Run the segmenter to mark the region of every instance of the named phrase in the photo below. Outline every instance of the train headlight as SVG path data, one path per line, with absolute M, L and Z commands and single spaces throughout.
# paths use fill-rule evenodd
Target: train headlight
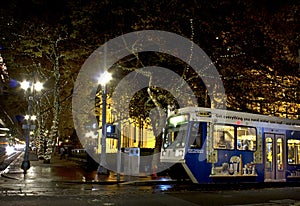
M 176 145 L 177 148 L 183 148 L 185 145 L 185 143 L 183 142 L 180 143 L 179 141 Z
M 175 156 L 178 157 L 179 156 L 183 156 L 184 154 L 183 150 L 176 150 L 175 152 Z

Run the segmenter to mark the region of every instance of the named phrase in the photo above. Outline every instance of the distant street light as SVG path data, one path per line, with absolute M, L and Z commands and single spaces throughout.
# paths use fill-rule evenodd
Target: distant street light
M 22 127 L 25 131 L 26 129 L 26 143 L 25 148 L 24 159 L 22 163 L 21 168 L 25 171 L 22 173 L 26 174 L 28 169 L 30 168 L 30 162 L 28 156 L 29 145 L 30 139 L 30 131 L 35 129 L 35 124 L 30 124 L 33 123 L 31 122 L 36 120 L 36 116 L 32 114 L 32 109 L 34 98 L 34 92 L 37 91 L 41 91 L 43 87 L 43 84 L 39 82 L 33 83 L 28 81 L 24 81 L 20 83 L 21 88 L 24 89 L 26 97 L 27 97 L 26 92 L 28 95 L 28 113 L 25 117 L 25 120 L 27 120 L 27 124 L 23 124 Z
M 107 169 L 105 168 L 106 162 L 106 95 L 107 97 L 106 84 L 112 79 L 112 75 L 106 71 L 100 76 L 98 83 L 102 86 L 102 128 L 101 147 L 101 158 L 100 163 L 98 169 L 98 174 L 103 174 L 107 175 L 108 173 Z
M 27 115 L 25 115 L 25 120 L 30 120 L 35 121 L 37 117 L 35 116 L 37 115 L 31 115 L 33 116 Z
M 25 90 L 26 92 L 28 90 L 30 86 L 30 82 L 25 80 L 26 81 L 21 82 L 20 84 L 21 88 Z
M 34 87 L 35 91 L 39 91 L 38 92 L 42 90 L 43 88 L 43 83 L 39 82 L 36 82 L 34 85 Z

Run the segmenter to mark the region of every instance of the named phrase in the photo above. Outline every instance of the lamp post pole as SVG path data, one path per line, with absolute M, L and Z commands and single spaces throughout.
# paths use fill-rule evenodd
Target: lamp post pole
M 22 128 L 26 129 L 26 143 L 25 148 L 24 159 L 22 163 L 21 168 L 24 170 L 23 173 L 26 174 L 28 169 L 30 168 L 29 153 L 28 155 L 29 148 L 30 136 L 31 122 L 32 108 L 33 100 L 33 96 L 29 95 L 28 100 L 28 112 L 29 118 L 27 120 L 27 124 Z
M 107 174 L 108 171 L 107 170 L 105 167 L 106 163 L 106 94 L 106 85 L 102 85 L 102 128 L 101 145 L 101 157 L 100 164 L 98 168 L 98 174 Z
M 110 73 L 106 72 L 100 77 L 99 82 L 102 87 L 102 131 L 101 142 L 101 157 L 99 166 L 97 172 L 99 174 L 108 175 L 108 170 L 105 168 L 106 164 L 106 132 L 107 134 L 106 127 L 106 105 L 107 91 L 107 87 L 106 85 L 111 79 L 112 78 Z
M 29 150 L 30 136 L 30 131 L 34 129 L 35 129 L 35 125 L 30 123 L 33 119 L 34 121 L 36 117 L 33 115 L 32 114 L 32 110 L 34 98 L 34 90 L 39 91 L 43 88 L 42 83 L 38 82 L 33 82 L 23 81 L 21 84 L 21 88 L 25 90 L 25 95 L 27 91 L 28 93 L 28 114 L 26 120 L 27 118 L 27 124 L 23 124 L 23 129 L 26 130 L 26 135 L 25 140 L 26 142 L 24 154 L 24 159 L 21 165 L 21 169 L 25 170 L 24 171 L 23 173 L 26 174 L 28 169 L 30 168 L 29 153 L 28 155 Z

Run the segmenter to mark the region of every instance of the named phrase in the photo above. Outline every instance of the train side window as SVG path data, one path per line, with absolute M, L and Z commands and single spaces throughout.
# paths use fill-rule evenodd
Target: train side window
M 202 147 L 202 124 L 199 122 L 194 122 L 194 124 L 193 122 L 191 126 L 190 141 L 190 147 L 193 148 L 198 148 L 198 149 Z
M 300 140 L 293 139 L 289 139 L 287 142 L 288 150 L 288 164 L 294 164 L 292 165 L 300 164 Z
M 237 127 L 237 149 L 240 150 L 250 151 L 254 151 L 256 150 L 257 134 L 256 128 L 252 127 L 241 126 Z
M 217 149 L 226 149 L 233 150 L 234 148 L 234 128 L 233 126 L 221 125 L 215 125 L 213 131 L 213 140 L 214 148 Z

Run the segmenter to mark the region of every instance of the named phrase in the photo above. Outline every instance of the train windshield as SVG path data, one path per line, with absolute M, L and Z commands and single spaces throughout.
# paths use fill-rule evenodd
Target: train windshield
M 179 116 L 175 116 L 171 117 L 168 119 L 166 128 L 164 132 L 163 147 L 166 148 L 181 148 L 185 147 L 186 139 L 187 135 L 188 125 L 189 115 L 177 115 Z

